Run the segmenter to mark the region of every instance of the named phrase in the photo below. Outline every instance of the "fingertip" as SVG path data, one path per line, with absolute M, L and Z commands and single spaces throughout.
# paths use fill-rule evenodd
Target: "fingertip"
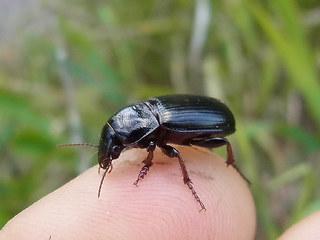
M 189 169 L 193 172 L 192 179 L 196 188 L 199 192 L 199 194 L 206 207 L 209 220 L 212 224 L 211 229 L 212 229 L 211 236 L 212 239 L 254 239 L 256 224 L 256 216 L 254 202 L 248 185 L 246 181 L 232 165 L 227 166 L 224 159 L 221 158 L 209 151 L 207 153 L 201 149 L 199 151 L 203 151 L 203 155 L 190 149 L 186 149 L 186 153 L 184 154 L 191 158 L 187 163 Z M 201 161 L 192 161 L 192 159 L 198 159 L 201 155 Z
M 279 240 L 289 240 L 287 239 L 294 240 L 299 240 L 303 239 L 314 240 L 320 239 L 320 224 L 319 226 L 320 220 L 320 211 L 311 214 L 292 226 L 283 233 L 279 238 Z
M 141 162 L 146 156 L 146 152 L 138 149 L 134 149 L 124 152 L 118 160 L 113 162 L 115 167 L 112 172 L 108 173 L 102 186 L 100 199 L 97 197 L 99 184 L 102 174 L 98 175 L 96 167 L 90 169 L 56 191 L 50 194 L 12 219 L 2 230 L 13 239 L 46 239 L 50 236 L 54 239 L 78 239 L 79 235 L 83 239 L 180 239 L 246 239 L 253 239 L 255 230 L 255 210 L 251 194 L 246 183 L 232 166 L 226 167 L 224 160 L 205 150 L 178 146 L 177 148 L 185 162 L 195 190 L 207 210 L 199 212 L 201 208 L 192 195 L 189 189 L 183 182 L 178 160 L 168 158 L 157 149 L 154 156 L 154 163 L 147 175 L 143 180 L 139 182 L 138 188 L 132 185 L 142 166 Z

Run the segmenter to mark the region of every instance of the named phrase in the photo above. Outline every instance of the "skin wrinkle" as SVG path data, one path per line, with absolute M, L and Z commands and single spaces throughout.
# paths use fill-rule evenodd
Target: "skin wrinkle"
M 249 227 L 247 235 L 240 234 L 244 240 L 253 239 L 255 214 L 253 206 L 253 202 L 247 187 L 238 173 L 226 167 L 224 160 L 211 153 L 202 153 L 193 148 L 176 146 L 185 161 L 194 186 L 199 196 L 206 206 L 208 210 L 199 212 L 200 207 L 193 197 L 190 190 L 183 182 L 178 160 L 167 158 L 158 148 L 155 153 L 154 163 L 147 175 L 139 184 L 139 189 L 133 185 L 142 166 L 141 162 L 146 155 L 142 149 L 132 149 L 121 154 L 120 158 L 113 161 L 114 167 L 113 171 L 107 175 L 102 188 L 101 197 L 97 198 L 98 185 L 102 175 L 98 175 L 96 166 L 86 172 L 41 200 L 33 206 L 23 212 L 6 225 L 4 229 L 7 234 L 17 233 L 16 229 L 22 230 L 26 229 L 31 238 L 27 238 L 24 233 L 23 239 L 47 239 L 51 234 L 53 239 L 107 239 L 111 240 L 132 239 L 144 240 L 148 239 L 182 239 L 186 240 L 197 239 L 234 239 L 237 233 L 232 233 L 228 231 L 241 231 L 241 225 L 245 220 Z M 16 235 L 16 239 L 22 239 L 20 235 Z M 241 203 L 235 204 L 238 199 Z M 232 204 L 237 209 L 232 209 Z M 239 198 L 240 193 L 243 197 Z M 11 235 L 7 235 L 12 239 Z
M 143 219 L 143 216 L 140 217 L 141 213 L 139 209 L 136 208 L 136 209 L 133 208 L 134 204 L 133 203 L 131 207 L 129 204 L 129 208 L 132 209 L 132 213 L 131 211 L 132 216 L 130 217 L 126 216 L 126 220 L 127 218 L 129 222 L 131 221 L 135 221 L 135 224 L 139 225 L 144 226 L 145 222 Z M 159 238 L 153 238 L 158 236 L 152 234 L 158 234 L 159 236 L 163 236 L 162 230 L 168 228 L 166 227 L 171 225 L 169 224 L 164 224 L 164 226 L 160 228 L 158 227 L 162 225 L 161 222 L 155 221 L 158 224 L 151 224 L 153 225 L 148 228 L 150 229 L 154 229 L 147 235 L 150 236 L 150 239 L 157 239 Z M 166 219 L 166 220 L 162 222 L 165 223 L 169 221 L 167 220 L 174 218 L 171 216 L 166 215 L 160 218 L 158 217 L 157 216 L 162 216 L 163 212 L 157 212 L 157 214 L 158 215 L 154 217 L 157 219 Z M 145 215 L 150 215 L 147 213 L 149 213 L 153 212 L 153 208 L 149 210 L 144 212 Z M 148 192 L 147 195 L 151 194 L 153 193 Z M 148 201 L 148 199 L 143 199 L 146 201 Z M 139 221 L 137 221 L 137 219 L 142 219 Z M 120 206 L 119 209 L 121 208 Z
M 141 214 L 139 210 L 134 208 L 135 206 L 135 204 L 133 204 L 134 200 L 131 201 L 131 199 L 127 199 L 128 204 L 129 204 L 129 208 L 132 209 L 131 214 L 132 212 L 132 217 L 129 218 L 126 216 L 127 219 L 129 219 L 129 221 L 135 221 L 139 224 L 140 223 L 136 220 L 141 218 L 137 217 L 137 215 Z M 151 192 L 148 192 L 144 194 L 145 196 L 144 201 L 148 201 L 149 196 L 153 196 L 155 195 Z M 136 192 L 139 194 L 140 189 L 135 189 L 137 187 L 133 186 L 132 187 L 135 191 Z M 117 208 L 121 210 L 122 206 L 121 205 L 117 207 Z M 144 224 L 144 221 L 142 220 L 139 222 L 143 224 Z M 164 218 L 164 219 L 169 217 L 167 216 L 162 218 Z M 154 210 L 150 209 L 150 213 L 151 212 Z M 148 212 L 143 212 L 146 213 L 148 216 Z M 153 228 L 159 226 L 157 225 L 158 226 L 153 226 Z M 142 180 L 141 185 L 143 184 L 143 181 Z M 124 192 L 119 190 L 119 192 Z M 128 206 L 128 205 L 125 207 L 126 209 Z M 161 181 L 157 181 L 155 182 L 159 182 Z M 143 188 L 143 187 L 144 186 L 140 187 Z M 124 195 L 126 195 L 125 193 Z M 141 203 L 140 205 L 142 205 Z M 171 216 L 170 218 L 172 218 Z M 130 187 L 130 184 L 129 185 Z
M 164 218 L 169 219 L 175 219 L 172 224 L 166 224 L 165 228 L 166 230 L 168 225 L 170 226 L 179 224 L 181 225 L 185 225 L 186 218 L 182 217 L 185 215 L 181 209 L 180 213 L 175 216 L 167 216 Z M 153 172 L 152 170 L 159 172 L 163 172 L 165 170 L 157 169 L 157 167 L 153 166 L 150 171 L 150 174 L 148 174 L 152 176 L 146 176 L 144 180 L 139 183 L 143 188 L 143 185 L 142 185 L 144 181 L 147 181 L 147 178 L 151 178 L 154 177 L 152 173 Z M 181 173 L 177 174 L 178 173 L 170 173 L 171 175 L 175 175 L 175 177 L 177 176 L 179 180 L 181 179 L 181 184 L 177 183 L 182 188 L 188 191 L 188 190 L 184 184 L 183 184 Z M 158 159 L 154 159 L 155 165 L 161 166 L 161 165 L 166 167 L 174 164 L 170 162 L 171 160 L 172 159 L 168 158 L 169 160 L 167 164 L 158 164 Z M 178 203 L 174 205 L 178 205 L 182 203 L 180 202 L 184 202 L 184 199 L 179 199 L 179 203 Z M 163 182 L 163 178 L 162 181 L 161 181 L 157 179 L 152 179 L 155 180 L 157 182 Z M 147 193 L 146 196 L 152 196 L 152 193 Z M 173 201 L 177 200 L 169 197 L 166 199 L 172 199 Z M 177 163 L 177 169 L 179 169 L 179 165 Z M 181 208 L 176 208 L 179 209 Z
M 86 233 L 88 235 L 85 237 L 89 239 L 94 236 L 94 232 L 98 232 L 94 229 L 96 228 L 96 224 L 94 222 L 94 215 L 88 215 L 86 216 L 86 220 L 90 220 L 84 223 L 81 221 L 82 217 L 83 216 L 84 216 L 87 209 L 91 206 L 90 202 L 86 200 L 86 192 L 88 191 L 83 191 L 83 187 L 78 193 L 76 196 L 71 196 L 74 198 L 70 198 L 67 200 L 62 197 L 60 202 L 59 200 L 58 204 L 62 206 L 60 207 L 63 208 L 67 203 L 69 211 L 73 214 L 67 215 L 67 217 L 63 219 L 65 223 L 65 224 L 61 225 L 68 231 L 68 235 L 70 235 L 70 238 L 77 235 L 77 229 L 80 228 L 84 227 L 83 224 L 85 224 L 93 229 L 94 230 Z M 79 198 L 85 199 L 83 200 L 81 205 L 78 205 L 74 206 L 73 202 Z M 51 213 L 54 214 L 60 214 L 62 213 L 56 212 Z M 98 208 L 97 210 L 92 212 L 99 212 Z M 81 219 L 78 222 L 77 219 Z M 55 229 L 58 230 L 60 229 Z
M 229 201 L 234 196 L 230 196 L 231 190 L 230 192 L 231 189 L 225 187 L 225 186 L 230 184 L 228 184 L 220 178 L 220 174 L 214 179 L 214 183 L 215 187 L 214 186 L 215 193 L 213 193 L 217 196 L 219 196 L 214 204 L 214 206 L 216 206 L 217 211 L 221 211 L 220 215 L 219 213 L 220 218 L 223 217 L 223 220 L 218 221 L 218 219 L 217 218 L 218 225 L 220 222 L 224 222 L 227 224 L 221 224 L 220 229 L 221 227 L 221 232 L 227 231 L 232 232 L 239 232 L 237 231 L 236 231 L 235 224 L 233 223 L 231 218 L 227 218 L 224 216 L 228 216 L 227 212 L 237 212 L 237 211 L 232 203 L 229 203 Z M 236 238 L 231 238 L 234 239 L 238 239 Z

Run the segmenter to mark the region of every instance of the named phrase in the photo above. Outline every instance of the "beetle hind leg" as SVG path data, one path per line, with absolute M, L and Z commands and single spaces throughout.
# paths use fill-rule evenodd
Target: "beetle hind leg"
M 167 145 L 163 145 L 165 146 L 160 147 L 163 153 L 169 157 L 172 158 L 176 157 L 179 161 L 179 163 L 183 176 L 184 183 L 188 186 L 192 193 L 192 194 L 201 207 L 200 211 L 205 210 L 207 210 L 206 209 L 203 203 L 200 199 L 195 190 L 193 187 L 191 179 L 190 179 L 184 162 L 179 152 L 174 147 Z
M 192 145 L 193 145 L 206 148 L 214 148 L 218 147 L 223 146 L 225 145 L 227 149 L 227 158 L 226 162 L 227 166 L 231 165 L 240 175 L 248 184 L 251 184 L 249 180 L 244 176 L 240 170 L 235 164 L 235 160 L 234 160 L 232 148 L 230 142 L 225 138 L 208 138 L 210 139 L 198 140 L 194 140 L 189 143 Z
M 143 179 L 145 175 L 146 175 L 153 163 L 152 162 L 153 157 L 153 153 L 155 149 L 156 145 L 152 142 L 150 142 L 148 148 L 147 147 L 148 154 L 147 158 L 142 162 L 145 164 L 140 171 L 140 173 L 138 175 L 137 179 L 133 184 L 136 186 L 138 186 L 138 182 L 142 179 Z

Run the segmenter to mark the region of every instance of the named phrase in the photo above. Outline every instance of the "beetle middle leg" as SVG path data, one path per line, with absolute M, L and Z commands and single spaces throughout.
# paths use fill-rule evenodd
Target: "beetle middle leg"
M 201 207 L 200 211 L 202 210 L 206 210 L 205 206 L 204 205 L 197 194 L 193 187 L 191 179 L 190 179 L 184 162 L 179 152 L 174 147 L 167 145 L 165 145 L 160 147 L 163 153 L 169 157 L 172 158 L 176 157 L 179 161 L 179 163 L 183 176 L 184 183 L 188 186 L 192 193 L 194 197 Z
M 192 140 L 190 143 L 191 145 L 195 145 L 200 147 L 209 148 L 214 148 L 218 147 L 223 146 L 225 145 L 227 149 L 227 158 L 226 162 L 227 166 L 231 165 L 241 176 L 249 185 L 250 183 L 250 181 L 243 175 L 239 169 L 235 164 L 235 160 L 234 159 L 231 145 L 229 141 L 225 138 L 209 138 L 208 139 L 196 140 Z
M 150 142 L 148 148 L 147 147 L 148 154 L 147 158 L 142 162 L 145 164 L 140 171 L 140 172 L 137 179 L 133 184 L 136 186 L 139 186 L 137 185 L 140 180 L 144 178 L 144 177 L 147 173 L 152 165 L 153 153 L 155 149 L 156 146 L 154 142 Z

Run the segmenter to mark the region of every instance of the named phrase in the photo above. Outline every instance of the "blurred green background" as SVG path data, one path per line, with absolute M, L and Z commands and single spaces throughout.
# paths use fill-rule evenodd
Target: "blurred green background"
M 174 93 L 188 93 L 208 95 L 222 99 L 234 112 L 237 122 L 237 132 L 229 137 L 239 166 L 252 183 L 251 188 L 256 204 L 258 218 L 257 239 L 274 239 L 289 226 L 313 211 L 320 209 L 319 190 L 318 186 L 320 173 L 320 91 L 319 74 L 320 52 L 320 6 L 317 0 L 298 1 L 288 0 L 267 1 L 239 0 L 197 0 L 193 1 L 171 0 L 142 0 L 136 1 L 114 0 L 98 0 L 94 1 L 76 0 L 53 1 L 45 0 L 2 0 L 0 4 L 0 207 L 0 227 L 25 207 L 62 185 L 96 163 L 96 148 L 57 148 L 56 144 L 70 142 L 84 142 L 98 143 L 101 128 L 113 113 L 127 104 L 150 96 Z M 218 153 L 225 154 L 225 149 L 216 149 Z

